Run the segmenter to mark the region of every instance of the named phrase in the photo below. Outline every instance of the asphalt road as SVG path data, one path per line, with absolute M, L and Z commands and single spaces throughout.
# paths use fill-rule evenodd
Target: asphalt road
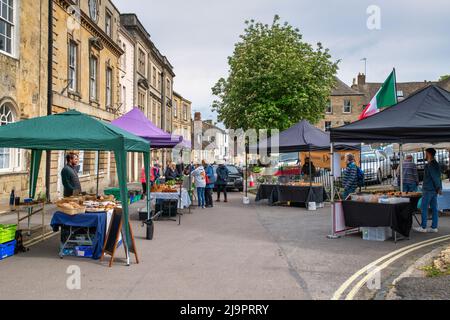
M 365 242 L 357 235 L 332 241 L 326 238 L 330 228 L 330 212 L 329 207 L 312 213 L 300 208 L 270 207 L 264 203 L 247 206 L 242 204 L 242 194 L 231 194 L 229 203 L 218 203 L 214 209 L 196 209 L 182 217 L 182 225 L 169 221 L 156 222 L 155 239 L 151 241 L 144 240 L 145 231 L 137 220 L 132 221 L 141 263 L 126 267 L 122 260 L 118 260 L 111 269 L 105 264 L 90 260 L 72 258 L 58 259 L 58 236 L 32 247 L 30 252 L 0 261 L 0 299 L 224 299 L 329 299 L 340 285 L 356 271 L 380 257 L 403 246 L 438 236 L 426 234 L 413 234 L 411 240 L 396 244 L 392 242 Z M 71 265 L 79 266 L 81 271 L 81 290 L 68 290 L 66 283 L 69 277 L 67 270 Z M 450 218 L 442 218 L 441 234 L 450 234 Z M 119 258 L 125 257 L 123 251 L 119 249 Z M 131 218 L 138 219 L 135 212 Z

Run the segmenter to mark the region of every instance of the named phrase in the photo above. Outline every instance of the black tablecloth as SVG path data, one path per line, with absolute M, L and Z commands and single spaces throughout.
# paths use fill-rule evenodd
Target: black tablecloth
M 352 201 L 343 201 L 343 207 L 346 226 L 351 228 L 368 227 L 390 227 L 395 231 L 406 237 L 409 237 L 413 222 L 413 214 L 415 210 L 414 206 L 410 203 L 391 204 L 368 203 Z
M 259 187 L 258 192 L 256 197 L 256 201 L 268 199 L 270 205 L 280 202 L 305 203 L 311 202 L 322 203 L 328 199 L 325 189 L 321 186 L 319 187 L 315 186 L 311 187 L 280 185 L 266 185 L 264 184 Z

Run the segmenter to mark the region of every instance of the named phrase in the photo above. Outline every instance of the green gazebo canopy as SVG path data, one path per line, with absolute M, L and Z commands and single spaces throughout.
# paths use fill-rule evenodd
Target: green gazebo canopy
M 136 152 L 143 153 L 147 180 L 149 176 L 150 160 L 150 146 L 149 142 L 128 132 L 106 122 L 99 120 L 77 111 L 72 110 L 64 113 L 30 119 L 0 127 L 0 148 L 16 148 L 32 150 L 32 158 L 30 172 L 30 197 L 34 197 L 36 192 L 36 185 L 43 150 L 74 150 L 97 151 L 114 151 L 118 176 L 121 193 L 121 199 L 128 199 L 127 180 L 127 152 Z M 129 214 L 127 201 L 123 201 L 122 206 L 125 219 L 124 224 L 127 237 L 127 243 L 130 244 L 129 229 Z

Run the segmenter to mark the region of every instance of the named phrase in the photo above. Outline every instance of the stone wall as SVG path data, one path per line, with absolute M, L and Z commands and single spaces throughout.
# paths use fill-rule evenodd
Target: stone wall
M 18 21 L 16 25 L 16 49 L 12 57 L 0 52 L 0 105 L 6 102 L 13 107 L 16 121 L 46 115 L 47 95 L 47 50 L 48 36 L 47 32 L 48 6 L 48 0 L 32 1 L 21 0 L 18 9 Z M 19 196 L 24 197 L 28 195 L 29 179 L 30 152 L 22 151 L 22 167 L 14 172 L 0 173 L 0 203 L 8 200 L 11 191 L 14 187 Z M 41 174 L 39 178 L 37 192 L 44 191 L 45 166 L 41 164 Z

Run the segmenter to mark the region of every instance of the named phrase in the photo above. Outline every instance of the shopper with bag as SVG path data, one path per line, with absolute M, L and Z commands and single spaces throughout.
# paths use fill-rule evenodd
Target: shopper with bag
M 192 172 L 192 176 L 194 177 L 194 181 L 197 192 L 198 202 L 198 207 L 204 209 L 206 205 L 205 200 L 206 177 L 206 173 L 203 166 L 201 165 L 197 165 L 196 169 Z

